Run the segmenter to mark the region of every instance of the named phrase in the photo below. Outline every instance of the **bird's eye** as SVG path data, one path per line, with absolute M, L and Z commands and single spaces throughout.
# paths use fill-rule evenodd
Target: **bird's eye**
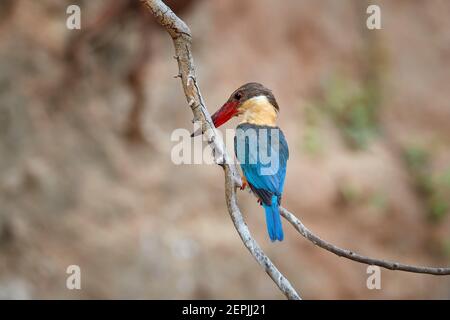
M 242 94 L 240 92 L 236 92 L 238 93 L 235 93 L 234 97 L 236 100 L 240 100 L 242 98 Z

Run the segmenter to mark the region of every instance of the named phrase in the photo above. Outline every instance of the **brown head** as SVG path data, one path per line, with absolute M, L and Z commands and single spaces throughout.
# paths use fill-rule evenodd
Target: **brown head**
M 248 111 L 249 101 L 263 100 L 266 102 L 267 108 L 272 109 L 272 113 L 276 114 L 279 110 L 279 107 L 274 96 L 270 90 L 259 83 L 252 82 L 245 84 L 233 92 L 225 104 L 216 112 L 212 116 L 215 127 L 218 127 L 225 123 L 234 116 L 238 116 Z

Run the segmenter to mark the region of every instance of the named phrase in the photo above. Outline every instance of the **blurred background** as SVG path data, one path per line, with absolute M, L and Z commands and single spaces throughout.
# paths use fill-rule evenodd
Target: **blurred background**
M 239 238 L 226 211 L 222 168 L 211 165 L 174 165 L 171 160 L 171 132 L 178 127 L 192 130 L 192 114 L 186 103 L 179 80 L 172 77 L 178 73 L 171 40 L 137 0 L 1 0 L 0 5 L 0 297 L 10 299 L 27 298 L 130 298 L 285 299 L 247 251 Z M 450 262 L 450 2 L 442 0 L 422 1 L 246 0 L 172 0 L 166 2 L 190 25 L 194 36 L 194 57 L 201 89 L 210 112 L 215 111 L 239 85 L 251 81 L 261 82 L 273 90 L 281 109 L 279 121 L 291 148 L 283 204 L 320 236 L 337 245 L 371 256 L 419 265 L 444 266 Z M 239 192 L 239 202 L 252 234 L 304 298 L 311 299 L 446 299 L 450 298 L 450 278 L 382 270 L 381 290 L 367 290 L 366 266 L 342 259 L 309 243 L 284 222 L 285 242 L 269 243 L 262 210 L 249 192 Z M 383 29 L 371 31 L 366 28 L 367 5 L 380 4 Z M 81 7 L 81 30 L 66 29 L 66 7 L 72 3 Z M 73 263 L 81 268 L 81 290 L 66 289 L 66 268 Z

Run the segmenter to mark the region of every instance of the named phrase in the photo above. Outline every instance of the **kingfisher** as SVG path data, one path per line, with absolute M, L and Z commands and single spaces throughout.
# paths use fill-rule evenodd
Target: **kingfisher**
M 284 237 L 279 209 L 281 202 L 286 172 L 286 167 L 289 154 L 288 145 L 283 133 L 276 123 L 279 111 L 279 106 L 271 90 L 259 83 L 253 82 L 243 85 L 233 92 L 224 105 L 211 116 L 215 127 L 219 127 L 234 117 L 241 116 L 242 120 L 236 128 L 234 140 L 234 150 L 242 171 L 243 190 L 247 185 L 256 196 L 260 205 L 264 207 L 267 229 L 271 241 L 282 241 Z

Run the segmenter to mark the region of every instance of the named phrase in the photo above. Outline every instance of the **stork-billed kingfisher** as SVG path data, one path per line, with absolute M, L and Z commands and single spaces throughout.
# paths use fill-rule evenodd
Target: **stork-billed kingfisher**
M 288 146 L 283 133 L 276 123 L 279 111 L 279 107 L 275 98 L 271 91 L 259 83 L 252 82 L 244 85 L 233 92 L 225 104 L 211 116 L 215 127 L 219 127 L 234 116 L 242 116 L 242 122 L 237 126 L 234 141 L 235 154 L 240 164 L 243 174 L 243 190 L 247 184 L 257 197 L 259 203 L 264 207 L 268 232 L 271 241 L 282 241 L 284 237 L 279 209 L 282 195 L 286 172 L 286 166 L 289 155 Z

